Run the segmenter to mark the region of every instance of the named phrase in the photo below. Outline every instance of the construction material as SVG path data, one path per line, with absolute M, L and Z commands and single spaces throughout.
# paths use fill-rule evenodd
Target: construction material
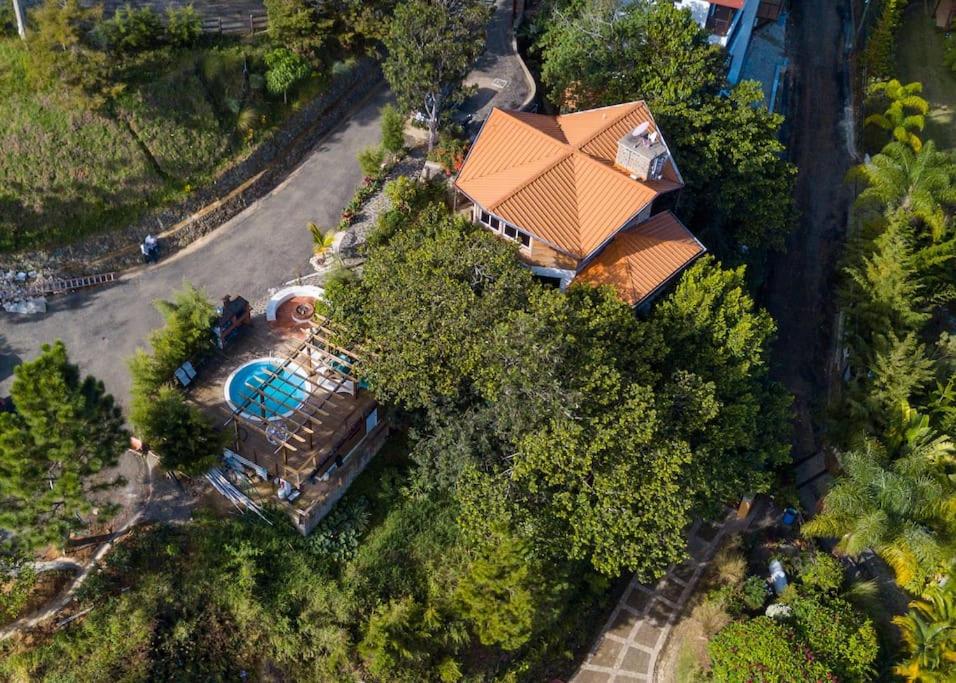
M 225 475 L 220 468 L 214 467 L 205 474 L 205 477 L 214 488 L 227 499 L 241 512 L 248 510 L 254 513 L 271 526 L 273 524 L 264 515 L 261 508 L 250 498 L 236 487 Z
M 60 279 L 42 280 L 26 286 L 9 286 L 4 289 L 0 289 L 0 301 L 20 300 L 62 293 L 105 284 L 115 281 L 117 273 L 109 272 L 79 277 Z

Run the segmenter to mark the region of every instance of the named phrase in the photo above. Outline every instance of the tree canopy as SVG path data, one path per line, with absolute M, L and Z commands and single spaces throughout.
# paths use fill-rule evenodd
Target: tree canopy
M 451 491 L 462 504 L 462 532 L 476 539 L 503 529 L 528 541 L 536 557 L 585 562 L 609 576 L 629 568 L 650 579 L 683 556 L 683 529 L 692 511 L 708 510 L 750 490 L 765 490 L 772 469 L 787 453 L 787 403 L 782 391 L 767 380 L 766 355 L 774 325 L 743 291 L 743 270 L 723 271 L 708 258 L 686 272 L 679 287 L 642 323 L 610 287 L 573 286 L 565 293 L 537 283 L 516 257 L 515 247 L 453 215 L 441 204 L 420 205 L 412 192 L 403 208 L 383 217 L 379 228 L 388 234 L 371 248 L 359 282 L 334 283 L 326 289 L 329 311 L 371 352 L 365 366 L 372 390 L 409 411 L 415 428 L 416 489 Z
M 91 476 L 114 464 L 129 444 L 120 411 L 101 383 L 91 377 L 81 378 L 78 368 L 70 363 L 62 341 L 44 346 L 38 357 L 17 367 L 11 393 L 16 412 L 0 414 L 0 529 L 10 533 L 4 540 L 4 547 L 28 550 L 50 543 L 61 546 L 71 532 L 83 526 L 82 516 L 90 511 Z
M 429 152 L 435 144 L 440 121 L 449 109 L 464 100 L 463 81 L 485 46 L 485 24 L 488 19 L 487 4 L 478 0 L 405 0 L 396 7 L 384 42 L 387 53 L 383 66 L 384 74 L 402 110 L 408 113 L 421 112 L 429 129 Z

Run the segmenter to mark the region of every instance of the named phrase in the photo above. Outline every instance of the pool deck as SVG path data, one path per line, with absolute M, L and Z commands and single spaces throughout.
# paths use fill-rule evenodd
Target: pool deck
M 285 358 L 288 354 L 287 345 L 298 343 L 306 337 L 309 330 L 298 325 L 269 324 L 262 315 L 253 317 L 252 322 L 224 352 L 217 354 L 201 367 L 196 383 L 189 393 L 190 400 L 212 419 L 215 427 L 230 432 L 226 447 L 267 470 L 270 480 L 280 476 L 300 491 L 298 498 L 292 504 L 277 499 L 275 485 L 256 476 L 252 477 L 257 498 L 275 503 L 289 512 L 298 528 L 306 533 L 327 512 L 379 448 L 386 429 L 380 420 L 370 428 L 366 418 L 378 405 L 369 392 L 359 388 L 354 395 L 314 390 L 301 409 L 321 407 L 305 435 L 306 442 L 293 442 L 295 450 L 285 449 L 280 451 L 262 434 L 240 422 L 230 424 L 233 412 L 224 395 L 224 384 L 236 369 L 249 362 L 265 357 Z

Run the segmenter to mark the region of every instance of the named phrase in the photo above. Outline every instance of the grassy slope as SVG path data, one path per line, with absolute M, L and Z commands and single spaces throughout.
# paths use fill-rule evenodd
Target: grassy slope
M 59 92 L 34 92 L 28 84 L 25 71 L 25 53 L 17 39 L 0 39 L 0 202 L 0 248 L 13 246 L 3 243 L 14 229 L 18 230 L 20 243 L 41 242 L 67 235 L 79 235 L 95 229 L 97 224 L 126 219 L 144 199 L 155 196 L 163 188 L 163 183 L 127 131 L 114 120 L 84 108 Z
M 145 56 L 134 70 L 133 78 L 108 112 L 93 112 L 68 94 L 55 89 L 35 93 L 27 77 L 27 54 L 18 38 L 0 38 L 0 252 L 67 243 L 97 232 L 120 228 L 136 220 L 146 209 L 180 198 L 184 192 L 205 182 L 245 148 L 234 133 L 244 91 L 243 65 L 248 57 L 251 69 L 258 60 L 259 47 L 232 45 L 179 52 L 171 62 Z M 262 102 L 264 117 L 259 127 L 262 133 L 327 87 L 328 76 L 317 74 L 298 89 L 288 106 L 273 102 Z
M 228 135 L 222 129 L 197 73 L 191 54 L 157 79 L 147 81 L 123 95 L 118 104 L 121 115 L 127 118 L 132 128 L 156 161 L 164 174 L 176 182 L 194 182 L 197 176 L 214 168 L 227 151 Z
M 897 60 L 900 78 L 903 82 L 920 81 L 924 86 L 923 94 L 931 105 L 923 138 L 935 140 L 940 147 L 951 148 L 956 147 L 956 74 L 945 66 L 943 59 L 945 49 L 943 32 L 935 28 L 933 20 L 927 13 L 922 3 L 917 3 L 906 11 L 897 39 Z

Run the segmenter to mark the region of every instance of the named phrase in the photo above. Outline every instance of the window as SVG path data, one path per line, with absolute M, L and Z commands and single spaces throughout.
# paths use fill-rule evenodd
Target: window
M 517 242 L 525 248 L 530 248 L 531 236 L 486 211 L 481 210 L 479 219 L 481 223 L 498 232 L 502 232 L 504 236 Z
M 650 177 L 653 179 L 659 179 L 662 173 L 665 160 L 665 155 L 660 155 L 653 160 L 650 171 Z
M 524 247 L 529 248 L 531 239 L 530 235 L 508 224 L 505 224 L 504 231 L 505 236 L 513 240 L 518 242 Z

